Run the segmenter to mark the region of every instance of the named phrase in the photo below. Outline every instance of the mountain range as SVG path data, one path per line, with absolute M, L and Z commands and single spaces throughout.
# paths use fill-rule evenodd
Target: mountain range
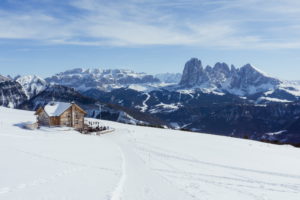
M 183 73 L 171 73 L 152 75 L 121 69 L 84 69 L 78 68 L 59 73 L 45 79 L 32 75 L 12 78 L 0 76 L 0 105 L 32 110 L 53 100 L 70 101 L 75 100 L 88 111 L 89 116 L 97 118 L 102 116 L 106 119 L 128 123 L 161 126 L 168 126 L 173 128 L 238 137 L 245 137 L 257 140 L 265 140 L 286 143 L 300 144 L 300 139 L 299 135 L 300 129 L 297 123 L 300 116 L 300 85 L 298 81 L 284 81 L 266 74 L 250 64 L 238 68 L 232 65 L 218 62 L 213 67 L 209 66 L 203 67 L 202 62 L 196 58 L 191 58 L 184 66 Z M 98 106 L 99 102 L 103 107 L 100 115 Z
M 45 79 L 48 83 L 52 84 L 56 84 L 63 85 L 75 88 L 78 90 L 83 91 L 90 89 L 95 88 L 103 90 L 112 90 L 118 88 L 124 87 L 133 84 L 152 84 L 160 82 L 160 80 L 151 75 L 148 75 L 144 73 L 137 73 L 131 70 L 117 69 L 112 70 L 110 69 L 105 70 L 95 69 L 86 69 L 76 68 L 78 69 L 69 70 L 55 75 L 51 77 Z

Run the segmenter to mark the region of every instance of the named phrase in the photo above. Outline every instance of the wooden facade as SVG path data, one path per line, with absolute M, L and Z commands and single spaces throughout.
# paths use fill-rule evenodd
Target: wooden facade
M 74 103 L 71 103 L 69 107 L 62 111 L 58 116 L 54 116 L 50 114 L 45 111 L 45 108 L 41 107 L 37 110 L 35 114 L 37 115 L 38 124 L 41 126 L 59 126 L 72 127 L 76 129 L 81 130 L 84 128 L 84 115 L 85 117 L 86 113 L 84 110 Z

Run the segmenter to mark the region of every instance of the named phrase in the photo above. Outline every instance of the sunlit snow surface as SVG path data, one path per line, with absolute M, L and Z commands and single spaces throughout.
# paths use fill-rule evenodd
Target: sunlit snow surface
M 251 141 L 218 136 L 133 126 L 104 121 L 101 123 L 116 128 L 115 132 L 100 136 L 84 135 L 65 128 L 57 128 L 53 129 L 45 128 L 35 131 L 24 130 L 20 128 L 22 122 L 34 121 L 33 112 L 15 110 L 0 107 L 0 199 L 6 200 L 25 199 L 35 200 L 46 199 L 56 200 L 65 199 L 142 200 L 175 200 L 206 199 L 210 200 L 237 199 L 274 200 L 279 199 L 300 200 L 300 149 L 289 146 L 279 146 Z

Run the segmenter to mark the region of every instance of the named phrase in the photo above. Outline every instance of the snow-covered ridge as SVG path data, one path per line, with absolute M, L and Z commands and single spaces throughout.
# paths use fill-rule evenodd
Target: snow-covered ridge
M 54 84 L 67 86 L 75 89 L 81 92 L 85 92 L 91 89 L 99 89 L 108 92 L 115 89 L 126 88 L 142 92 L 149 92 L 157 90 L 166 90 L 179 92 L 183 91 L 200 90 L 204 93 L 223 95 L 227 93 L 243 97 L 255 96 L 261 95 L 252 100 L 259 102 L 291 102 L 299 99 L 300 95 L 300 81 L 283 81 L 268 75 L 252 65 L 248 64 L 238 68 L 233 65 L 229 66 L 228 64 L 220 62 L 216 63 L 213 67 L 209 66 L 203 67 L 201 61 L 196 58 L 192 58 L 186 63 L 182 74 L 178 73 L 166 73 L 151 75 L 145 73 L 135 72 L 131 70 L 123 69 L 89 69 L 77 68 L 65 71 L 48 78 L 44 79 L 34 75 L 19 77 L 14 79 L 21 84 L 25 93 L 29 99 L 43 91 L 49 84 Z M 0 76 L 0 82 L 6 81 L 11 79 Z
M 46 79 L 51 84 L 56 84 L 63 85 L 75 88 L 80 91 L 86 91 L 90 89 L 99 89 L 105 91 L 109 91 L 121 88 L 127 88 L 142 92 L 148 92 L 162 89 L 171 90 L 200 89 L 205 93 L 223 94 L 228 93 L 242 97 L 268 92 L 272 95 L 277 89 L 282 90 L 292 95 L 300 96 L 300 87 L 296 86 L 295 82 L 285 82 L 268 75 L 252 65 L 248 64 L 238 68 L 233 65 L 229 66 L 228 64 L 219 62 L 212 67 L 210 66 L 203 67 L 201 61 L 196 58 L 192 58 L 186 63 L 182 74 L 178 73 L 166 73 L 151 75 L 144 73 L 135 72 L 131 70 L 121 69 L 88 69 L 78 68 L 59 73 Z M 266 99 L 275 98 L 271 96 L 266 96 Z M 282 100 L 288 100 L 283 98 Z
M 30 98 L 38 94 L 44 90 L 47 86 L 47 82 L 43 79 L 38 76 L 34 75 L 29 75 L 25 76 L 22 76 L 17 78 L 16 81 L 21 84 L 25 92 L 28 97 L 29 98 Z
M 153 76 L 148 74 L 135 72 L 131 70 L 121 69 L 87 69 L 77 68 L 59 73 L 53 76 L 46 79 L 49 83 L 54 84 L 58 84 L 67 86 L 75 88 L 79 90 L 84 91 L 92 88 L 96 88 L 104 90 L 110 90 L 118 88 L 127 87 L 132 84 L 151 84 L 161 82 Z

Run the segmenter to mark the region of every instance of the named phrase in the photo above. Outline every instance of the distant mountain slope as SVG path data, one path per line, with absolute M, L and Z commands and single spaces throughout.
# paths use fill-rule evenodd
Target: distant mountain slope
M 162 125 L 166 124 L 162 121 L 155 117 L 145 113 L 140 113 L 138 110 L 126 108 L 116 105 L 105 103 L 100 103 L 100 101 L 83 95 L 76 91 L 75 89 L 64 86 L 56 85 L 51 85 L 42 92 L 35 96 L 29 100 L 21 104 L 18 108 L 30 110 L 37 110 L 40 106 L 44 106 L 49 102 L 53 100 L 66 102 L 70 102 L 74 101 L 88 112 L 88 116 L 96 118 L 100 117 L 104 119 L 126 123 L 137 124 Z M 99 105 L 101 105 L 101 116 L 100 114 L 100 110 Z
M 21 84 L 25 91 L 28 98 L 30 98 L 38 94 L 44 90 L 45 90 L 48 84 L 47 83 L 45 80 L 37 76 L 33 75 L 29 75 L 25 76 L 22 76 L 17 78 L 16 81 Z
M 275 102 L 264 105 L 259 105 L 252 103 L 248 100 L 231 94 L 226 94 L 222 95 L 211 93 L 204 93 L 200 90 L 194 89 L 188 93 L 184 92 L 164 90 L 153 91 L 146 93 L 128 89 L 121 88 L 109 92 L 105 92 L 100 90 L 94 89 L 87 91 L 83 94 L 90 96 L 103 102 L 108 102 L 132 109 L 137 109 L 141 111 L 155 116 L 169 123 L 175 128 L 180 128 L 200 132 L 204 132 L 237 137 L 245 137 L 260 140 L 264 133 L 275 132 L 285 129 L 291 123 L 295 123 L 295 121 L 300 115 L 300 104 L 296 102 L 292 103 Z M 292 139 L 286 142 L 293 142 Z
M 59 73 L 46 79 L 48 83 L 68 86 L 83 92 L 93 89 L 97 89 L 109 92 L 115 89 L 126 88 L 132 89 L 138 91 L 146 92 L 158 90 L 163 90 L 178 91 L 199 89 L 203 92 L 208 93 L 219 93 L 217 94 L 227 93 L 242 97 L 246 97 L 251 101 L 258 104 L 263 104 L 271 102 L 292 102 L 300 98 L 300 86 L 295 82 L 282 81 L 276 78 L 271 77 L 262 72 L 250 64 L 246 64 L 240 68 L 223 63 L 216 63 L 212 68 L 211 66 L 203 67 L 201 61 L 195 57 L 185 63 L 182 75 L 179 73 L 168 73 L 158 74 L 154 76 L 143 73 L 138 73 L 128 70 L 118 70 L 84 69 L 78 68 Z
M 7 77 L 0 75 L 0 82 L 8 81 L 11 80 Z
M 159 73 L 161 74 L 156 74 L 155 77 L 159 79 L 161 82 L 168 83 L 173 83 L 178 84 L 180 82 L 182 75 L 181 73 Z
M 25 92 L 22 86 L 17 82 L 12 80 L 7 80 L 9 81 L 4 81 L 0 82 L 0 106 L 4 106 L 14 108 L 21 104 L 22 103 L 27 100 L 27 97 Z
M 79 69 L 74 69 L 59 73 L 53 76 L 45 79 L 46 81 L 52 84 L 58 84 L 67 86 L 72 87 L 84 91 L 88 89 L 95 88 L 106 90 L 110 90 L 115 88 L 126 87 L 131 84 L 144 84 L 159 83 L 159 79 L 156 78 L 151 75 L 148 75 L 144 73 L 137 73 L 133 71 L 129 70 L 117 69 L 113 70 L 109 69 L 105 70 L 95 69 L 85 69 L 77 68 Z

